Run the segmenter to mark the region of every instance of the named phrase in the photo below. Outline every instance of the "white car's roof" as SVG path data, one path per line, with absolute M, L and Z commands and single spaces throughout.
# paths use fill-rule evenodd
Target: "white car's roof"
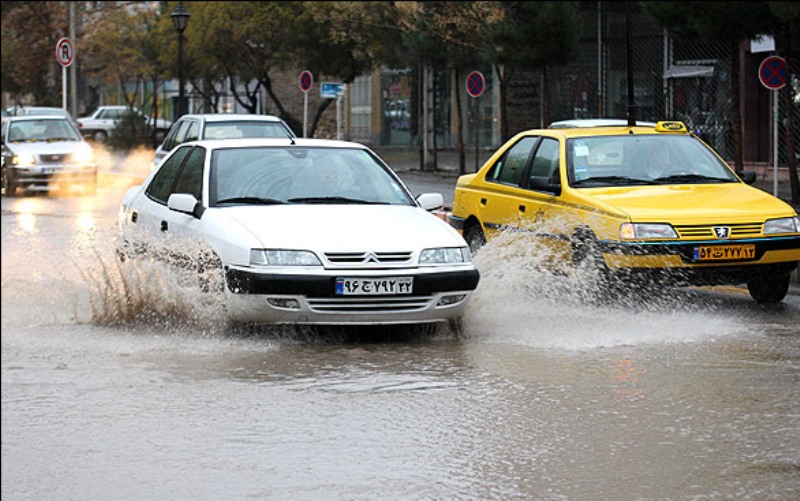
M 328 139 L 280 138 L 247 138 L 245 139 L 228 139 L 223 141 L 215 140 L 201 140 L 184 143 L 182 146 L 191 144 L 201 145 L 208 149 L 238 148 L 263 146 L 266 147 L 283 147 L 293 145 L 299 147 L 355 148 L 367 150 L 369 148 L 362 144 L 353 142 Z
M 627 126 L 629 122 L 625 119 L 574 119 L 570 120 L 557 121 L 550 124 L 548 128 L 552 129 L 557 128 L 571 128 L 594 127 L 623 126 Z M 650 126 L 654 127 L 658 124 L 654 122 L 636 121 L 636 126 Z
M 25 121 L 53 120 L 70 121 L 68 117 L 61 115 L 25 115 L 21 116 L 16 116 L 8 117 L 8 121 L 9 123 Z
M 210 122 L 248 121 L 269 122 L 278 122 L 281 120 L 277 116 L 269 115 L 243 114 L 236 114 L 219 113 L 215 114 L 192 114 L 182 115 L 186 118 L 196 118 Z

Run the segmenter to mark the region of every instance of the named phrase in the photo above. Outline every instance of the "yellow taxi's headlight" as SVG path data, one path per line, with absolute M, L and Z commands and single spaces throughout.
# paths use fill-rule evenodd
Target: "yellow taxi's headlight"
M 33 154 L 29 153 L 21 153 L 14 156 L 13 164 L 20 167 L 28 167 L 32 166 L 36 164 L 36 160 Z
M 620 238 L 623 240 L 660 239 L 664 239 L 677 238 L 677 234 L 671 225 L 667 224 L 647 223 L 623 223 L 620 228 Z
M 782 218 L 769 220 L 765 221 L 764 230 L 764 234 L 796 233 L 800 231 L 800 218 L 796 217 L 790 217 L 786 218 Z

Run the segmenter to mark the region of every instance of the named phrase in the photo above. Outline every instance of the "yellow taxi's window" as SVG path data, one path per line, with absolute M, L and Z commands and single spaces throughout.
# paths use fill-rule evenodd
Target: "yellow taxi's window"
M 486 181 L 493 181 L 516 186 L 520 184 L 521 176 L 533 149 L 538 139 L 537 137 L 524 137 L 508 150 L 504 156 L 493 166 L 487 174 Z

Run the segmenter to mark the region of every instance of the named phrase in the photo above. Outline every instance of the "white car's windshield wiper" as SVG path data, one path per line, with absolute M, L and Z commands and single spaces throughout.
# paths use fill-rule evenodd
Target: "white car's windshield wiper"
M 672 175 L 656 178 L 655 181 L 659 183 L 687 182 L 700 183 L 716 183 L 721 182 L 723 183 L 734 182 L 733 180 L 726 178 L 722 178 L 697 174 L 692 174 L 687 173 Z
M 255 197 L 251 196 L 244 196 L 242 197 L 234 197 L 221 200 L 217 200 L 217 205 L 224 204 L 244 204 L 263 205 L 267 205 L 284 204 L 285 202 L 280 200 L 268 198 Z
M 633 178 L 625 176 L 598 176 L 596 177 L 591 177 L 582 179 L 574 182 L 571 186 L 580 186 L 593 184 L 628 185 L 654 185 L 659 183 L 646 179 Z
M 73 138 L 59 137 L 56 137 L 52 138 L 48 138 L 44 140 L 47 142 L 52 142 L 69 141 L 73 141 L 77 140 Z
M 377 202 L 337 196 L 332 196 L 328 197 L 301 197 L 288 199 L 288 202 L 293 203 L 325 204 L 331 203 L 336 204 L 385 204 L 385 202 Z

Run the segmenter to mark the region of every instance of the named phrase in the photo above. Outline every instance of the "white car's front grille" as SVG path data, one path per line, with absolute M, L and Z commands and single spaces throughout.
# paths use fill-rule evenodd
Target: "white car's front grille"
M 341 313 L 345 314 L 393 312 L 422 310 L 428 307 L 434 298 L 431 296 L 398 297 L 381 298 L 369 298 L 365 297 L 349 298 L 308 298 L 309 307 L 314 311 L 320 313 Z
M 370 264 L 401 264 L 410 262 L 412 257 L 412 252 L 408 251 L 403 251 L 399 252 L 331 252 L 325 253 L 325 257 L 330 263 L 335 265 Z

